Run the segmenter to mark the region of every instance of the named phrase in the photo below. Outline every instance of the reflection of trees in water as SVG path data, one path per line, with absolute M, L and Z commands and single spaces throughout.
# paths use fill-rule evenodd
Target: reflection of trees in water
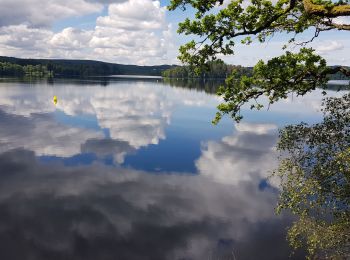
M 204 91 L 207 93 L 216 94 L 217 91 L 220 86 L 224 84 L 224 80 L 216 80 L 218 79 L 213 80 L 193 79 L 179 79 L 163 78 L 163 82 L 173 87 L 179 87 L 193 90 Z
M 211 94 L 216 94 L 220 86 L 224 85 L 225 81 L 224 80 L 214 79 L 205 80 L 201 79 L 194 79 L 192 78 L 184 79 L 168 78 L 164 78 L 162 79 L 163 83 L 170 85 L 172 87 L 177 87 L 196 90 L 200 91 L 204 91 Z M 331 91 L 349 90 L 350 86 L 350 85 L 344 84 L 333 84 L 335 83 L 327 85 L 325 88 L 321 88 L 323 89 Z
M 174 78 L 137 78 L 100 77 L 85 77 L 87 78 L 73 77 L 68 78 L 60 77 L 47 77 L 43 78 L 33 77 L 18 77 L 16 78 L 0 78 L 0 82 L 7 82 L 25 83 L 36 84 L 40 83 L 49 85 L 73 83 L 77 85 L 96 85 L 107 86 L 114 83 L 129 82 L 131 81 L 136 82 L 152 82 L 156 84 L 163 83 L 171 86 L 172 87 L 178 87 L 193 90 L 203 91 L 212 94 L 216 94 L 220 86 L 225 84 L 224 79 L 208 79 L 188 78 L 184 79 Z M 327 85 L 324 89 L 332 91 L 349 90 L 350 85 L 345 84 L 341 84 L 333 83 Z
M 328 84 L 325 89 L 328 90 L 338 91 L 343 90 L 350 90 L 350 81 L 349 84 Z
M 288 209 L 300 217 L 289 230 L 288 238 L 294 249 L 306 245 L 310 257 L 322 258 L 343 259 L 350 257 L 350 128 L 350 93 L 340 98 L 329 98 L 324 100 L 324 117 L 323 122 L 310 126 L 304 123 L 288 126 L 281 131 L 278 149 L 286 154 L 275 173 L 281 177 L 281 192 L 278 210 Z

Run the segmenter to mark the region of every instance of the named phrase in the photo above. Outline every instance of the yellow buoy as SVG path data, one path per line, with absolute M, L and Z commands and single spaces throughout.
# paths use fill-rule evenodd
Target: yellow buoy
M 53 98 L 53 102 L 56 106 L 58 99 L 57 101 L 57 96 L 54 96 Z

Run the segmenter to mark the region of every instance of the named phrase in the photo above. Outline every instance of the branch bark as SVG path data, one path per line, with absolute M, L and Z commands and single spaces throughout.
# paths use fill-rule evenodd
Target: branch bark
M 340 16 L 349 16 L 350 14 L 350 5 L 337 5 L 329 7 L 322 5 L 315 4 L 310 0 L 303 0 L 304 10 L 305 8 L 306 13 L 310 14 L 311 15 L 315 15 L 319 16 L 332 18 Z
M 324 72 L 324 74 L 334 74 L 338 72 L 340 72 L 346 76 L 350 77 L 350 69 L 347 68 L 342 66 L 337 66 L 333 67 L 328 67 Z
M 329 21 L 322 23 L 327 26 L 331 27 L 331 29 L 346 30 L 350 30 L 350 24 L 339 24 L 331 22 L 327 22 Z
M 281 12 L 274 15 L 269 19 L 263 23 L 263 24 L 256 28 L 252 30 L 247 31 L 244 27 L 244 29 L 242 32 L 238 32 L 238 33 L 233 32 L 229 35 L 233 38 L 234 37 L 248 35 L 257 34 L 268 28 L 268 27 L 272 25 L 272 23 L 276 21 L 281 17 L 289 12 L 294 8 L 296 4 L 296 0 L 290 0 L 289 5 L 286 9 Z

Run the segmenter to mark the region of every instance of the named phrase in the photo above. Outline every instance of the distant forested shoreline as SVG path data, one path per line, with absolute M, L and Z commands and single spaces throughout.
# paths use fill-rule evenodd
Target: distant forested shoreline
M 220 60 L 213 61 L 208 64 L 208 68 L 198 75 L 187 66 L 166 65 L 150 66 L 127 65 L 110 63 L 91 60 L 76 60 L 54 59 L 23 59 L 11 57 L 0 56 L 0 76 L 6 76 L 21 77 L 25 76 L 42 77 L 78 77 L 99 76 L 122 75 L 135 75 L 162 76 L 166 78 L 197 79 L 224 79 L 231 74 L 234 69 L 238 77 L 243 75 L 250 76 L 253 71 L 253 67 L 245 67 L 237 65 L 229 65 Z M 349 78 L 340 73 L 330 75 L 330 80 L 349 80 Z
M 47 69 L 47 66 L 43 65 L 20 65 L 7 62 L 0 62 L 0 76 L 13 76 L 17 77 L 28 76 L 42 77 L 47 76 L 52 76 L 52 72 Z
M 35 74 L 31 74 L 25 73 L 26 69 L 31 68 L 37 71 L 44 71 L 46 72 L 36 76 L 43 76 L 45 75 L 55 77 L 77 77 L 98 76 L 121 75 L 138 75 L 161 76 L 162 72 L 174 66 L 171 65 L 147 66 L 127 65 L 117 64 L 91 60 L 76 60 L 54 59 L 23 59 L 11 57 L 0 56 L 0 61 L 1 67 L 0 76 L 21 76 L 30 75 L 34 76 Z
M 253 72 L 253 67 L 245 67 L 238 65 L 231 65 L 227 64 L 220 60 L 216 60 L 208 63 L 208 67 L 199 74 L 197 74 L 188 66 L 174 66 L 162 72 L 162 76 L 165 78 L 191 79 L 223 79 L 227 78 L 227 76 L 231 75 L 234 70 L 237 77 L 243 76 L 243 75 L 247 76 L 251 76 Z M 350 78 L 339 72 L 338 73 L 329 75 L 330 80 L 349 80 Z
M 245 75 L 250 76 L 252 72 L 252 68 L 248 67 L 238 66 L 226 64 L 220 60 L 216 60 L 208 63 L 208 67 L 199 74 L 197 74 L 188 66 L 179 66 L 173 67 L 163 71 L 162 76 L 166 78 L 178 78 L 185 79 L 189 78 L 196 79 L 194 78 L 207 79 L 224 79 L 231 74 L 234 69 L 239 75 Z

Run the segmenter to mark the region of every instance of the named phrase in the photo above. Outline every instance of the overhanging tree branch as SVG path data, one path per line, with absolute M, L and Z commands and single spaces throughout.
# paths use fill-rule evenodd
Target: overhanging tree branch
M 335 74 L 339 72 L 346 76 L 350 77 L 350 69 L 347 68 L 342 66 L 337 66 L 333 67 L 329 67 L 322 73 L 326 75 L 333 74 Z
M 229 35 L 232 37 L 242 36 L 247 35 L 257 34 L 268 28 L 276 21 L 283 16 L 287 14 L 295 7 L 296 1 L 297 0 L 290 0 L 289 5 L 287 8 L 274 15 L 263 23 L 263 24 L 252 30 L 247 30 L 244 28 L 245 29 L 241 32 L 235 33 L 233 32 Z
M 329 27 L 329 29 L 347 30 L 349 30 L 350 32 L 350 24 L 342 24 L 334 23 L 330 21 L 326 21 L 323 23 L 324 25 Z
M 179 33 L 198 36 L 204 41 L 198 40 L 197 45 L 194 40 L 180 47 L 179 59 L 189 65 L 196 72 L 201 71 L 205 64 L 221 55 L 233 55 L 237 40 L 247 45 L 254 41 L 250 37 L 256 35 L 258 42 L 265 42 L 268 37 L 278 32 L 294 33 L 294 35 L 300 34 L 311 28 L 317 29 L 311 40 L 299 44 L 304 46 L 318 36 L 320 32 L 332 30 L 350 30 L 350 25 L 335 23 L 333 18 L 339 16 L 350 15 L 350 5 L 341 4 L 340 2 L 336 4 L 322 0 L 316 0 L 323 5 L 314 3 L 310 0 L 278 0 L 274 3 L 270 0 L 251 0 L 249 5 L 245 6 L 242 0 L 230 1 L 228 5 L 216 12 L 209 12 L 219 2 L 214 0 L 172 0 L 172 9 L 187 3 L 197 10 L 194 20 L 187 19 L 179 25 Z M 321 56 L 315 54 L 313 49 L 302 48 L 299 53 L 286 52 L 286 54 L 272 59 L 265 63 L 261 61 L 254 67 L 252 75 L 238 78 L 234 73 L 227 79 L 225 87 L 219 94 L 226 101 L 220 105 L 218 115 L 229 114 L 237 121 L 241 120 L 240 111 L 242 106 L 251 100 L 263 95 L 269 99 L 269 105 L 281 99 L 286 98 L 289 93 L 294 93 L 302 95 L 319 87 L 325 87 L 332 74 L 337 74 L 336 77 L 342 77 L 340 74 L 350 77 L 350 69 L 345 67 L 329 67 Z M 294 36 L 288 43 L 296 41 Z M 260 105 L 251 107 L 261 109 Z
M 328 6 L 321 4 L 315 4 L 310 0 L 303 0 L 304 10 L 305 8 L 306 13 L 310 14 L 311 15 L 315 15 L 324 17 L 328 17 L 332 18 L 340 16 L 346 16 L 350 15 L 350 5 L 340 5 Z

